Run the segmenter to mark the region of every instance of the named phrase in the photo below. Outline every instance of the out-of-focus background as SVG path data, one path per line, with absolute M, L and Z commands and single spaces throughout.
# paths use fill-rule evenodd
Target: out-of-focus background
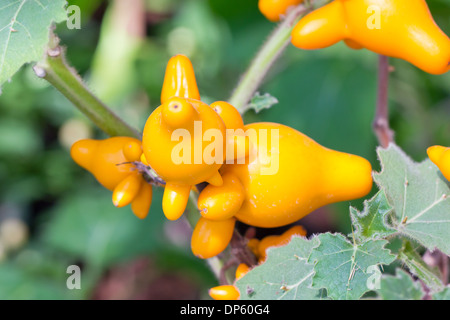
M 69 154 L 71 143 L 86 137 L 101 138 L 105 137 L 57 91 L 35 76 L 28 65 L 14 76 L 11 83 L 6 84 L 0 97 L 0 299 L 207 299 L 207 289 L 218 283 L 205 262 L 194 257 L 190 250 L 190 232 L 183 220 L 167 223 L 161 211 L 161 190 L 156 191 L 149 216 L 143 221 L 138 220 L 128 207 L 117 209 L 112 204 L 110 191 L 102 188 L 90 174 L 75 165 Z M 158 106 L 165 66 L 170 56 L 180 53 L 189 56 L 193 62 L 202 99 L 207 102 L 226 100 L 255 53 L 275 26 L 260 14 L 255 0 L 68 0 L 81 8 L 81 29 L 69 30 L 64 22 L 55 30 L 68 50 L 68 60 L 80 73 L 94 92 L 128 122 L 141 129 L 152 110 Z M 320 51 L 301 51 L 290 46 L 269 74 L 259 92 L 277 97 L 280 103 L 257 114 L 250 110 L 245 116 L 245 122 L 272 121 L 292 126 L 327 147 L 365 157 L 379 170 L 375 152 L 376 140 L 371 128 L 375 106 L 377 55 L 366 50 L 354 51 L 340 44 Z M 424 160 L 427 146 L 437 144 L 450 145 L 450 74 L 435 76 L 424 73 L 407 62 L 390 59 L 395 71 L 391 74 L 390 91 L 391 124 L 396 133 L 395 141 L 417 161 Z M 310 234 L 327 231 L 350 232 L 348 205 L 361 206 L 362 200 L 325 207 L 301 221 Z M 429 0 L 428 4 L 436 21 L 446 34 L 450 34 L 450 3 L 446 0 Z M 81 290 L 68 290 L 66 268 L 71 265 L 81 266 Z M 258 230 L 258 236 L 283 231 L 278 230 Z

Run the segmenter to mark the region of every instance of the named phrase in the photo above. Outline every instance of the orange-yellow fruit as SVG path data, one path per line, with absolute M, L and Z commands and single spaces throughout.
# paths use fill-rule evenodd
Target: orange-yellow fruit
M 200 97 L 192 64 L 186 56 L 178 55 L 171 58 L 167 66 L 161 96 L 162 105 L 155 110 L 147 120 L 143 134 L 143 154 L 140 159 L 144 164 L 149 165 L 166 183 L 163 199 L 163 211 L 168 220 L 177 220 L 183 213 L 187 204 L 190 190 L 197 184 L 205 181 L 213 185 L 222 185 L 222 180 L 218 171 L 225 159 L 225 140 L 226 130 L 225 125 L 219 115 L 207 105 L 200 101 Z M 221 136 L 223 140 L 216 142 L 213 136 L 207 136 L 212 132 Z
M 260 240 L 255 238 L 253 238 L 248 240 L 247 246 L 256 257 L 259 257 L 259 249 L 258 251 Z
M 243 119 L 237 109 L 229 103 L 222 101 L 216 101 L 209 106 L 221 117 L 226 127 L 226 163 L 245 163 L 245 158 L 248 154 L 250 148 L 249 143 L 249 139 L 245 136 Z
M 432 146 L 427 149 L 427 152 L 430 159 L 434 164 L 436 164 L 445 178 L 450 181 L 450 149 L 449 147 L 437 146 Z
M 136 145 L 141 145 L 140 141 L 134 138 L 122 137 L 114 137 L 104 140 L 97 140 L 87 139 L 76 142 L 71 149 L 71 156 L 76 163 L 93 174 L 96 179 L 106 188 L 112 191 L 119 183 L 131 174 L 136 168 L 128 162 L 136 160 L 134 157 L 127 159 L 128 150 L 134 149 Z
M 228 103 L 223 101 L 218 101 L 211 104 L 210 106 L 222 119 L 227 129 L 239 129 L 244 127 L 244 123 L 242 117 L 239 112 L 235 107 Z
M 240 209 L 244 200 L 244 189 L 238 178 L 233 173 L 227 173 L 222 176 L 223 181 L 223 185 L 219 187 L 211 185 L 208 185 L 200 194 L 198 201 L 198 208 L 202 216 L 211 220 L 224 220 L 233 217 Z
M 166 68 L 165 76 L 161 96 L 161 103 L 163 104 L 171 98 L 174 97 L 188 98 L 200 100 L 200 96 L 195 77 L 194 69 L 190 60 L 185 55 L 176 55 L 170 59 Z
M 152 198 L 152 186 L 146 182 L 144 180 L 141 184 L 141 187 L 138 193 L 131 203 L 131 207 L 132 211 L 139 219 L 143 219 L 147 216 L 151 206 Z
M 239 280 L 241 278 L 250 271 L 250 267 L 246 264 L 244 263 L 240 263 L 242 264 L 239 264 L 236 270 L 235 275 L 236 280 Z
M 222 185 L 222 179 L 218 172 L 224 161 L 225 139 L 226 132 L 224 123 L 218 114 L 207 105 L 198 100 L 175 98 L 168 100 L 151 114 L 146 123 L 143 134 L 143 149 L 145 160 L 152 168 L 166 183 L 163 199 L 163 210 L 167 218 L 171 220 L 176 220 L 182 215 L 185 209 L 191 188 L 195 185 L 205 181 L 215 185 Z M 206 136 L 209 132 L 222 137 L 222 141 L 212 138 L 209 142 Z
M 197 223 L 196 228 L 195 226 L 191 240 L 191 248 L 194 255 L 200 258 L 205 259 L 213 257 L 224 251 L 232 237 L 236 220 L 232 218 L 226 220 L 214 221 L 201 217 Z
M 142 150 L 140 141 L 136 139 L 127 137 L 114 137 L 103 140 L 95 140 L 89 139 L 77 141 L 71 148 L 71 156 L 76 163 L 93 174 L 96 179 L 106 188 L 113 191 L 112 200 L 114 205 L 118 207 L 123 207 L 131 203 L 134 214 L 140 218 L 144 218 L 148 213 L 152 198 L 152 186 L 146 182 L 142 176 L 130 162 L 137 161 L 141 158 Z
M 131 203 L 138 193 L 142 182 L 144 182 L 141 176 L 138 172 L 134 172 L 127 177 L 123 180 L 114 188 L 112 198 L 113 204 L 117 207 L 123 207 Z
M 280 20 L 283 15 L 285 15 L 289 7 L 298 5 L 304 1 L 302 0 L 259 0 L 258 6 L 261 13 L 269 20 L 275 22 Z
M 271 247 L 275 247 L 287 245 L 291 240 L 294 235 L 303 237 L 306 236 L 306 231 L 301 225 L 297 225 L 292 227 L 285 232 L 281 235 L 274 235 L 268 236 L 264 238 L 259 242 L 258 249 L 258 255 L 257 255 L 259 262 L 265 261 L 267 256 L 267 249 Z
M 334 0 L 334 1 L 312 12 L 301 19 L 292 31 L 292 42 L 294 46 L 303 49 L 318 49 L 327 47 L 343 40 L 353 49 L 366 48 L 376 53 L 406 60 L 423 70 L 432 74 L 443 74 L 450 70 L 450 39 L 436 24 L 432 17 L 425 0 Z
M 240 294 L 238 290 L 235 286 L 231 285 L 224 285 L 220 286 L 214 287 L 209 290 L 209 295 L 215 300 L 238 300 L 240 296 Z
M 370 162 L 358 156 L 331 150 L 322 146 L 303 134 L 289 127 L 280 124 L 270 123 L 255 123 L 244 126 L 246 130 L 253 132 L 251 140 L 252 149 L 249 156 L 248 164 L 225 164 L 220 171 L 224 175 L 232 172 L 243 185 L 245 193 L 245 199 L 241 208 L 234 217 L 251 226 L 272 228 L 286 225 L 296 221 L 318 208 L 331 203 L 356 199 L 367 195 L 372 187 L 372 176 Z

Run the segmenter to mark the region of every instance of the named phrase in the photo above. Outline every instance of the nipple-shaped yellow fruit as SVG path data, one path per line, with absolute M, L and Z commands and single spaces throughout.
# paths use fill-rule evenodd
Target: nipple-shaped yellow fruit
M 282 16 L 286 14 L 286 13 L 290 6 L 295 6 L 303 2 L 303 0 L 259 0 L 258 6 L 261 13 L 269 20 L 275 22 L 280 20 Z
M 202 216 L 211 220 L 224 220 L 233 217 L 240 209 L 244 200 L 244 189 L 238 178 L 233 173 L 227 173 L 222 176 L 223 181 L 223 185 L 218 187 L 218 186 L 209 185 L 200 193 L 198 201 L 198 208 Z
M 449 147 L 439 146 L 432 146 L 427 149 L 427 152 L 430 159 L 440 170 L 445 178 L 450 181 L 450 149 Z
M 413 64 L 419 68 L 431 74 L 443 74 L 450 70 L 450 39 L 435 23 L 425 0 L 334 0 L 334 1 L 312 12 L 301 19 L 292 31 L 292 42 L 296 47 L 304 49 L 318 49 L 327 47 L 343 40 L 352 48 L 358 49 L 363 47 L 379 54 L 403 59 Z
M 106 188 L 114 192 L 112 198 L 114 206 L 122 207 L 132 203 L 132 210 L 136 216 L 143 218 L 147 215 L 150 207 L 152 196 L 152 189 L 151 185 L 147 183 L 131 162 L 139 160 L 142 153 L 141 142 L 137 139 L 126 137 L 115 137 L 103 140 L 97 140 L 87 139 L 78 141 L 71 147 L 71 156 L 76 163 L 93 174 L 96 179 Z
M 161 96 L 161 103 L 164 104 L 168 100 L 173 97 L 189 98 L 193 99 L 200 100 L 200 96 L 195 77 L 194 69 L 190 60 L 185 55 L 176 55 L 170 59 L 166 68 L 165 76 Z
M 167 67 L 161 97 L 162 104 L 148 117 L 143 134 L 143 155 L 140 160 L 149 165 L 166 183 L 163 199 L 163 210 L 166 217 L 171 220 L 176 220 L 183 214 L 189 197 L 189 193 L 193 186 L 205 181 L 213 185 L 222 185 L 222 179 L 218 171 L 225 159 L 226 128 L 222 119 L 211 107 L 200 101 L 194 71 L 191 63 L 187 57 L 179 55 L 170 60 Z
M 244 126 L 254 132 L 252 144 L 255 148 L 250 151 L 248 164 L 225 164 L 221 170 L 222 175 L 233 173 L 240 181 L 244 189 L 245 194 L 243 204 L 235 216 L 239 220 L 249 225 L 268 228 L 282 226 L 295 222 L 318 208 L 331 203 L 355 199 L 365 196 L 370 192 L 372 185 L 371 165 L 368 161 L 358 156 L 327 149 L 303 134 L 289 127 L 280 124 L 270 123 L 255 123 Z
M 201 217 L 195 226 L 191 240 L 191 248 L 194 255 L 200 258 L 205 259 L 213 257 L 224 251 L 232 237 L 236 220 L 233 218 L 225 219 L 227 220 L 215 221 Z

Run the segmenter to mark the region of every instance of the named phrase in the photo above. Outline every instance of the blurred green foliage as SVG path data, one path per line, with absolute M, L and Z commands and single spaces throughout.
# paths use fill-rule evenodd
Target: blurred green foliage
M 105 137 L 83 118 L 61 94 L 33 75 L 28 65 L 14 76 L 11 82 L 5 85 L 0 100 L 0 223 L 10 217 L 21 219 L 30 231 L 28 242 L 23 248 L 0 254 L 0 299 L 67 299 L 90 298 L 99 280 L 109 268 L 144 255 L 154 259 L 160 268 L 183 271 L 202 277 L 201 289 L 214 285 L 215 281 L 203 261 L 193 258 L 188 246 L 177 246 L 163 234 L 167 226 L 161 210 L 161 189 L 156 192 L 149 217 L 143 222 L 134 217 L 129 208 L 117 209 L 112 206 L 110 192 L 101 188 L 91 175 L 74 164 L 68 152 L 70 138 L 86 135 L 101 138 Z M 254 55 L 274 26 L 257 11 L 257 0 L 146 0 L 146 35 L 129 51 L 123 49 L 123 40 L 115 42 L 114 20 L 102 25 L 103 18 L 111 8 L 111 2 L 99 0 L 68 0 L 82 9 L 82 30 L 70 30 L 62 23 L 56 30 L 68 52 L 68 60 L 83 76 L 95 93 L 99 84 L 106 85 L 124 89 L 104 97 L 122 117 L 141 130 L 151 111 L 158 106 L 165 65 L 172 54 L 181 53 L 188 54 L 194 65 L 201 94 L 205 101 L 226 100 Z M 245 122 L 266 121 L 279 122 L 296 128 L 327 147 L 364 156 L 379 170 L 375 150 L 376 140 L 371 128 L 375 106 L 377 55 L 366 50 L 354 51 L 340 44 L 320 51 L 302 51 L 290 47 L 270 72 L 259 92 L 271 94 L 279 100 L 278 104 L 257 114 L 250 110 L 245 116 Z M 450 74 L 439 76 L 428 75 L 404 61 L 390 59 L 395 71 L 391 75 L 390 98 L 391 124 L 396 133 L 395 140 L 416 160 L 424 160 L 426 148 L 433 144 L 450 145 Z M 450 34 L 450 3 L 446 0 L 429 0 L 429 6 L 437 22 L 446 33 Z M 348 202 L 328 207 L 328 212 L 338 231 L 350 232 Z M 66 267 L 80 262 L 83 267 L 83 288 L 79 291 L 66 289 Z M 98 65 L 103 61 L 110 61 L 110 55 L 120 49 L 122 54 L 109 68 L 116 68 L 127 76 L 113 78 L 103 71 L 108 65 Z M 88 128 L 80 126 L 67 130 L 67 124 L 74 119 Z M 109 37 L 107 49 L 99 50 L 97 45 Z M 361 200 L 351 204 L 361 208 Z

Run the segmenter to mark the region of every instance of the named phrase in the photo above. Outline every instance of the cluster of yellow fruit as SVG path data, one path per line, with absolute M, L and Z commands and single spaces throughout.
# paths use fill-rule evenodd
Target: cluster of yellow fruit
M 201 217 L 194 230 L 191 241 L 192 253 L 201 258 L 210 258 L 222 252 L 231 240 L 236 220 L 252 226 L 268 228 L 291 224 L 318 208 L 331 203 L 359 198 L 368 194 L 372 187 L 372 170 L 369 162 L 358 156 L 327 149 L 303 134 L 289 127 L 274 123 L 256 123 L 245 125 L 238 111 L 227 102 L 216 102 L 210 105 L 201 102 L 192 65 L 188 57 L 177 55 L 170 59 L 166 71 L 161 98 L 162 104 L 149 116 L 144 129 L 142 141 L 125 137 L 115 137 L 101 141 L 83 140 L 73 144 L 71 155 L 78 164 L 92 173 L 102 185 L 113 192 L 113 204 L 120 207 L 131 203 L 133 212 L 141 219 L 147 215 L 151 203 L 152 191 L 152 180 L 141 167 L 152 169 L 165 183 L 162 207 L 165 215 L 171 221 L 181 217 L 186 208 L 191 190 L 196 190 L 196 185 L 205 182 L 209 183 L 198 195 L 198 207 Z M 212 131 L 215 135 L 207 135 Z
M 379 54 L 403 59 L 431 74 L 443 74 L 450 70 L 450 38 L 436 25 L 425 0 L 335 0 L 308 14 L 299 21 L 292 31 L 292 45 L 302 49 L 319 49 L 331 46 L 343 40 L 351 49 L 360 49 L 365 48 Z M 305 0 L 259 0 L 259 9 L 270 21 L 278 21 L 285 16 L 290 8 L 301 4 Z
M 186 56 L 178 55 L 172 58 L 167 65 L 161 97 L 161 105 L 152 112 L 145 125 L 142 140 L 125 137 L 115 137 L 104 140 L 80 140 L 72 146 L 71 155 L 75 162 L 92 173 L 105 188 L 113 191 L 113 204 L 119 208 L 130 204 L 136 216 L 143 219 L 148 215 L 152 199 L 152 184 L 164 184 L 163 211 L 168 220 L 178 220 L 185 211 L 191 192 L 199 192 L 197 205 L 201 216 L 194 229 L 191 241 L 192 252 L 199 258 L 208 258 L 218 255 L 226 248 L 232 237 L 236 220 L 251 226 L 267 228 L 289 225 L 320 207 L 331 203 L 356 199 L 367 195 L 372 187 L 372 168 L 368 161 L 358 156 L 328 149 L 293 128 L 274 123 L 254 123 L 245 125 L 239 112 L 227 102 L 219 101 L 208 105 L 201 101 L 192 64 Z M 317 49 L 330 46 L 342 40 L 353 49 L 366 48 L 380 54 L 401 58 L 430 73 L 441 74 L 450 70 L 450 40 L 435 24 L 424 0 L 335 0 L 303 17 L 292 31 L 292 44 L 303 49 Z M 251 239 L 248 245 L 260 262 L 265 261 L 267 248 L 288 243 L 293 235 L 306 236 L 304 229 L 297 225 L 280 236 L 270 236 L 261 240 Z M 271 21 L 277 21 L 293 6 L 299 5 L 304 0 L 259 0 L 260 11 Z M 428 149 L 429 158 L 440 167 L 444 177 L 450 179 L 450 148 L 435 146 Z M 239 293 L 234 286 L 222 286 L 211 289 L 210 294 L 215 299 L 238 299 Z M 236 279 L 246 273 L 251 267 L 242 264 L 238 267 Z M 158 183 L 148 172 L 156 172 Z M 376 15 L 372 21 L 366 17 L 369 13 Z

